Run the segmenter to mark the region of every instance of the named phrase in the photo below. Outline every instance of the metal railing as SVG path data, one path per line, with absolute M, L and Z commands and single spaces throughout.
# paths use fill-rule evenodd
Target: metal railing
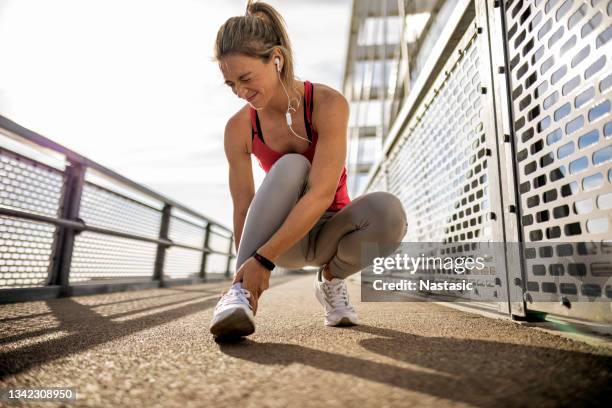
M 492 293 L 504 293 L 506 301 L 480 305 L 517 316 L 546 313 L 594 322 L 611 322 L 612 278 L 611 244 L 612 240 L 612 63 L 612 1 L 560 0 L 533 1 L 513 0 L 459 0 L 452 14 L 384 141 L 383 156 L 370 170 L 364 193 L 384 189 L 397 195 L 406 206 L 410 227 L 404 242 L 481 242 L 521 243 L 527 250 L 523 253 L 506 253 L 488 274 L 472 276 L 480 294 L 490 299 Z
M 233 233 L 230 229 L 191 209 L 121 175 L 0 115 L 0 226 L 0 303 L 6 302 L 190 283 L 228 277 L 235 261 Z

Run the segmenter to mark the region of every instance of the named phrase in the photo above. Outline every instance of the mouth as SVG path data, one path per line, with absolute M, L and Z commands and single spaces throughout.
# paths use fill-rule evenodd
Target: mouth
M 247 97 L 247 101 L 250 102 L 259 94 L 256 91 L 254 94 L 249 97 Z

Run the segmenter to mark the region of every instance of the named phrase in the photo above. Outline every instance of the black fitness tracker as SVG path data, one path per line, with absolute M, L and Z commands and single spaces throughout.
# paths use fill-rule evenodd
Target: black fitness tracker
M 252 255 L 257 261 L 267 269 L 271 271 L 275 268 L 276 265 L 271 261 L 265 257 L 256 252 Z

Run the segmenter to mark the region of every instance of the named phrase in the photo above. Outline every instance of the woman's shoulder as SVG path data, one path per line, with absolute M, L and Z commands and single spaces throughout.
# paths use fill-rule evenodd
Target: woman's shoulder
M 314 91 L 313 96 L 313 119 L 316 121 L 317 116 L 326 113 L 333 113 L 338 108 L 342 108 L 346 107 L 348 110 L 348 102 L 342 93 L 335 89 L 327 85 L 320 83 L 313 83 L 313 87 Z
M 225 144 L 229 143 L 235 146 L 244 146 L 246 152 L 250 152 L 250 136 L 251 128 L 250 109 L 249 104 L 246 104 L 230 117 L 227 122 L 225 128 Z
M 320 83 L 316 83 L 312 83 L 314 91 L 313 99 L 314 101 L 329 102 L 333 102 L 339 100 L 347 100 L 342 93 L 335 89 L 327 85 Z

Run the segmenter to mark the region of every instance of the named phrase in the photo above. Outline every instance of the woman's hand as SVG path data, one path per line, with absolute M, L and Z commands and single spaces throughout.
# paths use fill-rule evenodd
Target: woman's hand
M 262 293 L 269 288 L 269 280 L 271 272 L 262 265 L 254 258 L 250 257 L 243 263 L 234 278 L 233 283 L 242 282 L 242 287 L 251 293 L 249 300 L 253 309 L 254 315 L 257 312 L 258 300 Z

